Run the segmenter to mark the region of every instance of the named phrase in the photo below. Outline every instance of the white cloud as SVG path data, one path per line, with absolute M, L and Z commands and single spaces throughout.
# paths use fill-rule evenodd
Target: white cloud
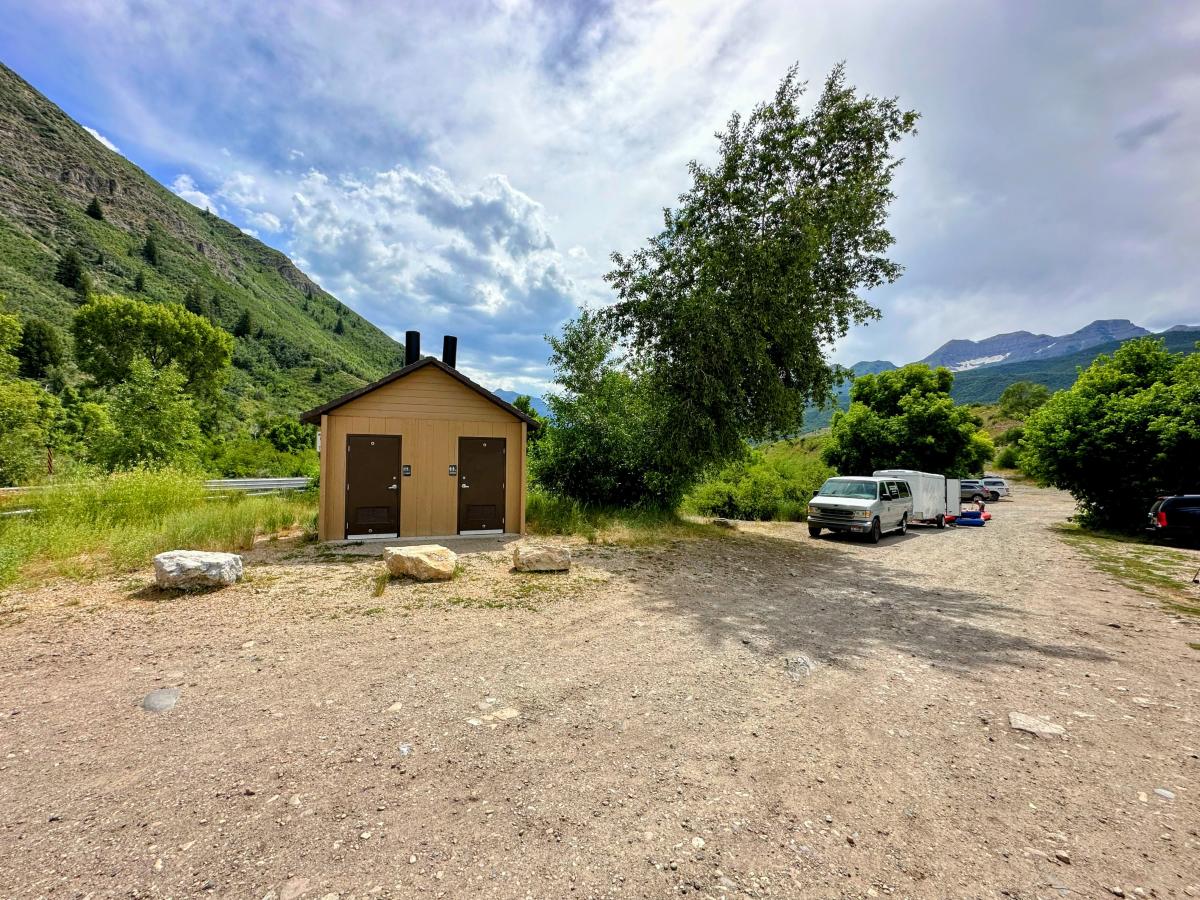
M 171 184 L 172 191 L 182 198 L 196 206 L 214 213 L 219 213 L 219 209 L 212 199 L 207 194 L 200 190 L 193 177 L 185 173 L 180 173 Z
M 265 203 L 264 195 L 254 176 L 242 171 L 236 171 L 224 180 L 217 192 L 217 195 L 239 207 L 248 208 Z
M 397 334 L 411 328 L 427 332 L 429 341 L 446 332 L 463 336 L 460 354 L 464 369 L 490 382 L 496 371 L 540 387 L 546 354 L 542 337 L 575 308 L 575 289 L 547 227 L 543 207 L 499 175 L 490 175 L 474 188 L 458 186 L 447 173 L 434 168 L 418 171 L 398 166 L 363 179 L 333 178 L 312 169 L 299 181 L 286 225 L 292 237 L 289 248 L 324 286 L 375 321 L 385 323 Z
M 249 221 L 263 230 L 272 233 L 276 233 L 282 230 L 283 226 L 279 217 L 273 213 L 268 211 L 262 211 L 258 212 L 252 212 L 247 215 Z
M 94 128 L 87 126 L 83 126 L 84 130 L 90 134 L 95 139 L 104 146 L 110 150 L 119 154 L 124 155 L 120 149 L 108 138 Z

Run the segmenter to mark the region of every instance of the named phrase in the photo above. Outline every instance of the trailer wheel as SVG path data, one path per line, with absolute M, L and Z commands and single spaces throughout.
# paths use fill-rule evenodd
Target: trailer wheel
M 944 529 L 946 526 L 945 515 L 939 514 L 936 518 L 936 527 L 939 529 Z

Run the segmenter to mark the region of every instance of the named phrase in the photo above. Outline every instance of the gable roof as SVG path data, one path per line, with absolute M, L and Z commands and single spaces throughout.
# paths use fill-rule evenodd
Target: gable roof
M 432 357 L 425 357 L 382 378 L 301 414 L 300 419 L 301 423 L 319 425 L 321 416 L 347 403 L 423 368 L 432 366 L 442 371 L 484 398 L 535 429 L 541 426 L 538 421 L 468 378 L 456 369 Z

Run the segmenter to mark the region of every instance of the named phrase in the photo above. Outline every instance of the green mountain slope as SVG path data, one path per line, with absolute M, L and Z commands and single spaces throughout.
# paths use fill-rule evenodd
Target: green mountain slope
M 247 331 L 236 338 L 235 369 L 228 390 L 240 412 L 293 414 L 378 377 L 402 363 L 402 346 L 316 285 L 285 256 L 227 222 L 179 198 L 120 155 L 106 148 L 7 67 L 0 63 L 0 291 L 23 318 L 38 316 L 67 331 L 79 297 L 56 282 L 55 275 L 60 258 L 72 248 L 80 253 L 97 293 L 119 293 L 153 302 L 182 302 L 189 289 L 198 288 L 209 318 L 229 331 Z M 141 253 L 150 235 L 160 251 L 157 266 L 149 263 Z M 104 220 L 93 219 L 85 211 L 94 196 L 101 202 Z M 140 271 L 144 286 L 136 291 Z

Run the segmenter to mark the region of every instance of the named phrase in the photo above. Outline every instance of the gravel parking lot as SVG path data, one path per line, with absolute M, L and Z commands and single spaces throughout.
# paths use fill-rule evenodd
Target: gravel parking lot
M 570 576 L 514 575 L 501 545 L 475 544 L 459 580 L 438 586 L 395 582 L 375 596 L 376 557 L 276 541 L 248 555 L 248 580 L 218 594 L 161 596 L 144 575 L 7 593 L 0 607 L 0 897 L 378 897 L 1007 897 L 1200 896 L 1200 650 L 1200 619 L 1171 615 L 1156 598 L 1112 580 L 1052 529 L 1072 512 L 1068 496 L 1021 486 L 985 529 L 914 530 L 872 546 L 846 539 L 811 540 L 802 525 L 768 524 L 645 548 L 578 545 Z M 1010 712 L 1036 718 L 1065 732 L 1042 737 L 1010 727 Z M 154 714 L 139 706 L 148 692 L 177 688 L 174 707 Z

